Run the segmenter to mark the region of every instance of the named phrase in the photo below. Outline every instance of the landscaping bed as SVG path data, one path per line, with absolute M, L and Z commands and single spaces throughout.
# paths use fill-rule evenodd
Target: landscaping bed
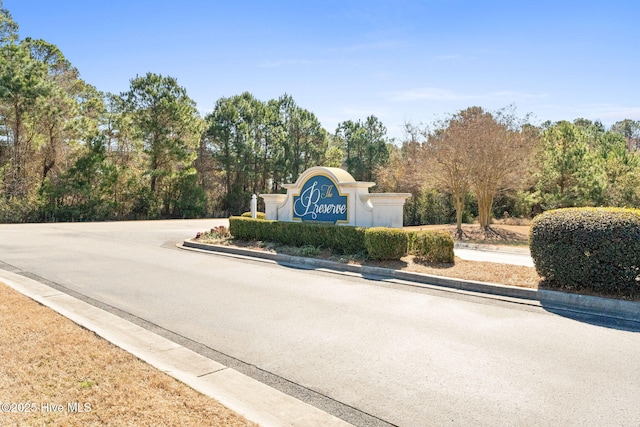
M 356 255 L 336 255 L 327 249 L 310 246 L 296 247 L 274 244 L 269 242 L 236 240 L 227 235 L 219 236 L 213 236 L 209 233 L 202 233 L 194 240 L 197 242 L 231 246 L 283 254 L 315 258 L 350 264 L 366 265 L 454 278 L 501 284 L 537 289 L 540 279 L 534 268 L 487 262 L 466 261 L 455 257 L 455 263 L 440 263 L 426 262 L 417 257 L 409 255 L 395 261 L 376 261 L 368 259 L 364 254 Z

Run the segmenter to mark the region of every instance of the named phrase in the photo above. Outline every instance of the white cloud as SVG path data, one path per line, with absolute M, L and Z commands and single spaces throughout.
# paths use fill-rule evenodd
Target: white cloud
M 567 120 L 571 121 L 577 118 L 585 118 L 591 120 L 600 120 L 606 125 L 610 125 L 614 123 L 625 119 L 640 120 L 640 107 L 629 107 L 605 103 L 597 104 L 572 105 L 563 105 L 559 104 L 539 105 L 533 107 L 538 111 L 545 112 L 547 117 L 552 120 Z
M 457 92 L 447 89 L 428 87 L 424 88 L 418 88 L 400 91 L 389 92 L 389 100 L 399 102 L 425 100 L 440 101 L 456 101 L 463 100 L 475 102 L 478 101 L 504 100 L 508 102 L 514 102 L 520 100 L 541 98 L 545 98 L 549 94 L 533 94 L 514 91 L 500 91 L 480 94 Z
M 434 59 L 438 61 L 447 61 L 462 60 L 463 58 L 463 56 L 459 54 L 449 54 L 451 55 L 446 55 L 436 56 Z M 471 59 L 473 58 L 468 58 Z
M 375 42 L 354 44 L 353 45 L 327 49 L 327 52 L 334 53 L 350 53 L 362 51 L 383 50 L 394 49 L 404 47 L 406 46 L 406 43 L 398 41 L 390 40 L 384 40 Z
M 258 65 L 259 68 L 275 68 L 293 66 L 300 66 L 309 65 L 314 62 L 310 60 L 298 59 L 286 59 L 284 60 L 265 60 L 261 61 Z
M 636 120 L 640 120 L 640 107 L 635 107 L 627 108 L 623 107 L 619 107 L 604 112 L 600 115 L 600 119 L 607 122 L 615 122 L 620 121 L 626 119 Z
M 436 100 L 440 101 L 445 100 L 451 100 L 470 99 L 471 95 L 460 93 L 456 93 L 450 90 L 437 88 L 417 88 L 407 90 L 391 92 L 390 95 L 391 100 L 395 101 L 399 101 L 432 100 Z

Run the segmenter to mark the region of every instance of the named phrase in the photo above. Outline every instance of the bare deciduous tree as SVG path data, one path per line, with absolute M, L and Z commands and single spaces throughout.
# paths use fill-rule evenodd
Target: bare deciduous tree
M 470 157 L 472 164 L 472 188 L 478 201 L 478 221 L 481 227 L 488 230 L 490 225 L 493 202 L 496 195 L 505 190 L 517 188 L 520 184 L 523 173 L 522 169 L 532 151 L 535 134 L 527 131 L 526 121 L 518 118 L 512 108 L 506 108 L 494 114 L 480 110 L 474 118 L 473 128 L 478 132 L 471 141 L 473 145 L 469 147 Z
M 494 114 L 487 112 L 480 107 L 471 107 L 459 112 L 440 124 L 436 130 L 429 134 L 427 150 L 430 159 L 433 163 L 432 175 L 440 187 L 451 194 L 456 211 L 457 235 L 462 236 L 461 224 L 465 197 L 470 191 L 474 192 L 478 201 L 479 214 L 478 219 L 480 226 L 488 230 L 494 198 L 500 191 L 510 188 L 516 188 L 522 175 L 521 170 L 531 152 L 533 135 L 525 129 L 525 121 L 517 118 L 511 109 L 504 109 Z
M 469 158 L 468 144 L 470 139 L 474 137 L 473 129 L 467 124 L 468 120 L 463 111 L 440 123 L 435 131 L 428 133 L 425 150 L 427 154 L 429 173 L 435 185 L 451 194 L 456 212 L 457 236 L 462 237 L 462 218 L 466 196 L 471 189 L 472 164 Z

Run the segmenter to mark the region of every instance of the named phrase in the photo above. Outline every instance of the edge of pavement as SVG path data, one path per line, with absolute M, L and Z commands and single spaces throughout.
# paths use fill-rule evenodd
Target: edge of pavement
M 228 408 L 257 423 L 264 427 L 269 426 L 352 426 L 349 423 L 262 383 L 117 316 L 34 280 L 13 272 L 0 269 L 0 281 L 26 296 L 68 318 L 77 324 L 93 332 L 163 372 L 168 374 L 203 394 L 215 399 Z
M 530 251 L 528 247 L 514 246 L 496 245 L 492 245 L 477 243 L 454 242 L 454 248 L 469 249 L 490 252 L 496 252 L 513 254 L 524 255 L 529 255 Z
M 470 292 L 476 295 L 503 299 L 529 305 L 540 306 L 550 311 L 556 310 L 573 312 L 581 314 L 607 317 L 626 322 L 638 323 L 640 329 L 640 302 L 629 301 L 549 290 L 543 290 L 453 278 L 379 267 L 346 264 L 332 261 L 289 255 L 236 247 L 195 242 L 192 238 L 176 246 L 182 249 L 217 253 L 222 255 L 246 257 L 289 265 L 306 267 L 341 274 L 355 274 L 365 277 L 374 277 L 404 281 L 413 286 L 443 288 L 458 292 Z

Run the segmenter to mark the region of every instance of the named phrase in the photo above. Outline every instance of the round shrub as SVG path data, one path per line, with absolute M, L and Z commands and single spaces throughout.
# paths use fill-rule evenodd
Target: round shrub
M 587 290 L 604 296 L 631 297 L 638 294 L 640 290 L 640 210 L 613 208 L 569 208 L 545 212 L 534 219 L 531 226 L 530 245 L 531 252 L 537 272 L 545 279 L 545 284 L 549 287 L 576 291 Z
M 400 229 L 382 227 L 366 228 L 365 235 L 365 245 L 369 258 L 376 260 L 398 260 L 407 254 L 408 246 L 408 237 L 407 233 Z
M 454 241 L 450 234 L 444 231 L 421 230 L 423 231 L 408 232 L 409 242 L 409 253 L 419 259 L 429 262 L 454 263 Z

